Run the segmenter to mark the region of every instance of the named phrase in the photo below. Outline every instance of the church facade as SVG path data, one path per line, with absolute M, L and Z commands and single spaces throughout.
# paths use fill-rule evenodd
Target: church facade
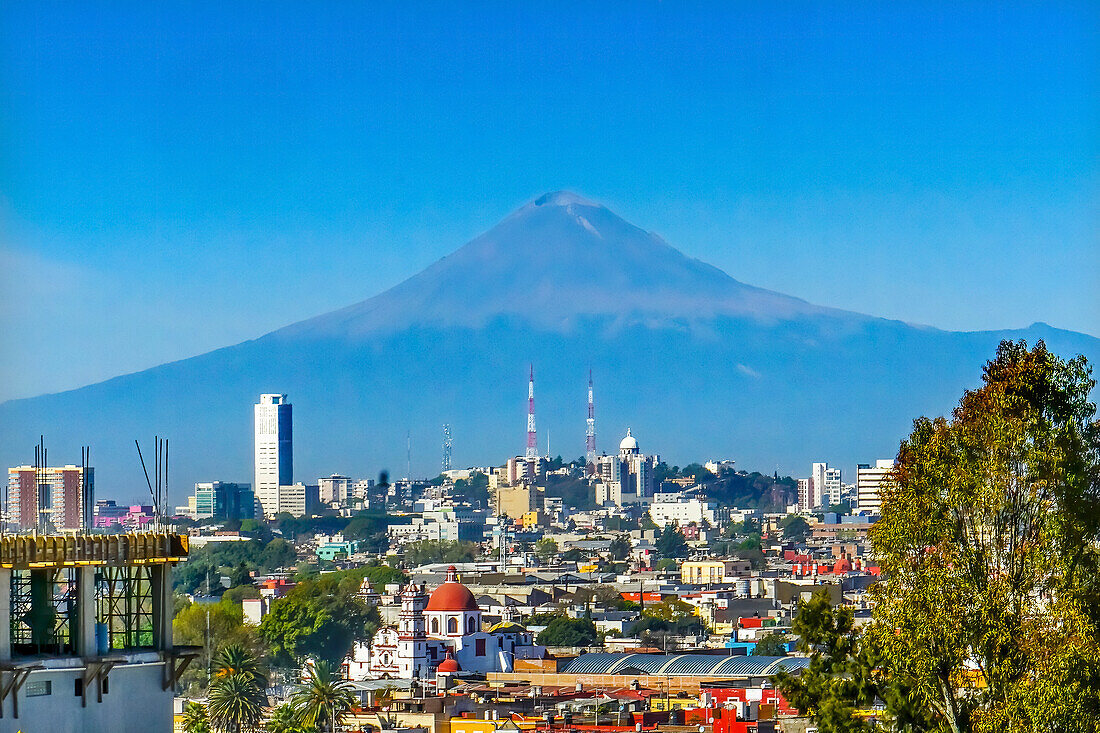
M 349 679 L 434 679 L 437 674 L 467 672 L 478 673 L 511 671 L 516 657 L 526 658 L 542 656 L 542 649 L 532 645 L 532 635 L 520 625 L 506 620 L 484 631 L 481 610 L 469 589 L 458 581 L 456 569 L 451 565 L 444 582 L 428 596 L 423 585 L 410 584 L 403 589 L 397 627 L 384 627 L 377 632 L 369 645 L 356 644 L 348 661 Z

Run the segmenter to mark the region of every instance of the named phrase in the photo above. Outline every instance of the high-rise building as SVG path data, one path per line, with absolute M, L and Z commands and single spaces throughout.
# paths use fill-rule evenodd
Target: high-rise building
M 22 466 L 10 468 L 7 499 L 8 521 L 20 529 L 34 529 L 39 527 L 39 520 L 45 522 L 41 526 L 47 531 L 76 530 L 90 530 L 93 524 L 94 508 L 94 468 L 68 465 L 61 467 L 48 467 L 36 470 L 35 466 Z
M 839 468 L 829 468 L 828 463 L 813 463 L 810 480 L 814 504 L 811 508 L 827 508 L 831 505 L 842 503 L 843 493 L 842 473 Z
M 881 507 L 880 490 L 889 473 L 893 470 L 896 462 L 892 459 L 878 459 L 874 467 L 867 464 L 861 464 L 857 466 L 857 475 L 856 486 L 858 509 L 860 513 L 867 512 L 873 514 L 879 514 Z
M 598 481 L 608 485 L 605 489 L 597 491 L 605 498 L 605 503 L 610 502 L 618 504 L 635 502 L 645 497 L 652 497 L 655 492 L 655 468 L 660 461 L 659 455 L 641 455 L 636 439 L 628 428 L 627 434 L 620 443 L 620 453 L 614 456 L 601 456 L 596 459 L 596 473 Z
M 194 519 L 240 520 L 255 518 L 255 496 L 250 484 L 215 481 L 195 484 L 194 496 L 188 498 L 188 514 Z
M 287 396 L 279 394 L 261 394 L 259 403 L 254 406 L 255 418 L 255 475 L 254 490 L 266 516 L 272 517 L 278 512 L 279 496 L 279 487 L 293 484 L 292 433 L 292 406 L 287 400 Z
M 807 478 L 801 478 L 797 480 L 798 492 L 798 507 L 799 511 L 804 512 L 812 511 L 813 507 L 813 493 L 811 485 L 811 479 Z

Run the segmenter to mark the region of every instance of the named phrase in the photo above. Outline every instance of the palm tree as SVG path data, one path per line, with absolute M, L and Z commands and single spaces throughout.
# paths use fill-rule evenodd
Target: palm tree
M 261 670 L 257 658 L 241 644 L 228 644 L 220 650 L 213 660 L 214 674 L 215 678 L 238 674 L 243 674 L 255 680 L 261 687 L 266 688 L 267 682 L 266 676 Z
M 265 726 L 266 733 L 315 733 L 315 727 L 305 725 L 300 719 L 298 712 L 290 704 L 283 704 L 273 709 Z
M 211 722 L 216 730 L 238 733 L 255 730 L 258 726 L 267 703 L 265 689 L 256 676 L 246 672 L 225 674 L 215 677 L 210 686 L 208 696 L 208 709 Z
M 356 699 L 351 690 L 352 686 L 348 681 L 336 678 L 331 664 L 324 661 L 317 661 L 313 666 L 312 672 L 309 682 L 301 687 L 292 697 L 292 703 L 298 712 L 301 722 L 328 731 L 334 731 L 341 718 L 356 706 Z
M 206 707 L 200 704 L 193 702 L 188 702 L 184 708 L 182 725 L 184 733 L 210 733 L 210 727 Z

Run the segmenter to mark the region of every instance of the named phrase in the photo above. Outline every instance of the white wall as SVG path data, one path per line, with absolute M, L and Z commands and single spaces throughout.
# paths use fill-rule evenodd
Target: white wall
M 74 693 L 74 681 L 82 676 L 83 668 L 51 669 L 32 672 L 19 694 L 19 719 L 12 719 L 11 697 L 4 701 L 4 717 L 0 719 L 0 733 L 119 733 L 133 731 L 144 733 L 171 733 L 173 726 L 173 691 L 160 689 L 164 665 L 160 662 L 145 664 L 119 664 L 108 673 L 108 691 L 98 703 L 94 683 L 87 692 L 87 707 L 81 708 L 81 698 Z M 35 682 L 51 682 L 51 695 L 27 697 L 28 688 Z

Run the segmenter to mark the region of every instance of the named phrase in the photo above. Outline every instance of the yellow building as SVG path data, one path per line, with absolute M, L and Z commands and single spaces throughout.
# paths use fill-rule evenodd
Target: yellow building
M 524 529 L 531 529 L 548 526 L 548 519 L 542 511 L 536 510 L 529 511 L 522 515 L 521 522 Z
M 496 516 L 506 516 L 513 519 L 520 519 L 536 508 L 536 502 L 537 490 L 533 486 L 524 484 L 498 486 L 494 492 L 494 509 Z
M 699 585 L 716 584 L 730 581 L 734 579 L 751 575 L 751 563 L 747 560 L 693 560 L 683 562 L 681 566 L 681 582 L 690 585 Z

